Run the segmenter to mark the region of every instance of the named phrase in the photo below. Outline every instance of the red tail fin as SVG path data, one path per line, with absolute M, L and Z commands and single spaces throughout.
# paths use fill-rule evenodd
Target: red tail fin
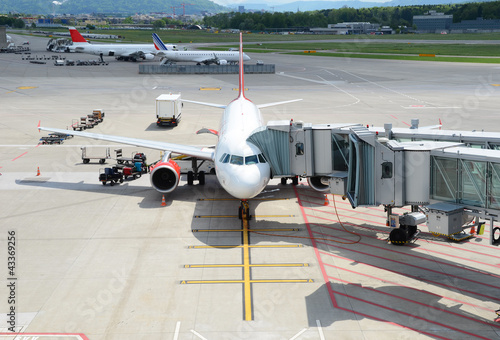
M 85 38 L 75 29 L 77 28 L 71 27 L 69 28 L 71 37 L 73 42 L 76 43 L 85 43 L 87 42 Z
M 244 74 L 243 55 L 243 47 L 242 38 L 242 34 L 240 31 L 240 38 L 239 57 L 239 96 L 237 97 L 243 97 L 244 99 Z

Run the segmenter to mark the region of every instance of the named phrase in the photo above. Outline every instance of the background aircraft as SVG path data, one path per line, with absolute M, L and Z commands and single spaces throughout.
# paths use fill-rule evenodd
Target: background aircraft
M 70 33 L 73 43 L 73 45 L 69 47 L 71 51 L 98 55 L 102 58 L 104 56 L 114 56 L 119 60 L 126 60 L 137 61 L 138 59 L 153 60 L 158 51 L 154 44 L 126 44 L 116 43 L 108 44 L 91 44 L 73 27 L 69 27 Z M 176 49 L 176 45 L 169 45 L 171 49 Z
M 239 62 L 240 51 L 175 51 L 165 45 L 159 36 L 155 33 L 152 33 L 153 41 L 156 48 L 161 51 L 160 56 L 166 59 L 161 63 L 184 62 L 194 62 L 199 65 L 202 63 L 207 65 L 213 63 L 219 65 L 234 64 Z M 251 60 L 249 56 L 243 53 L 243 61 Z

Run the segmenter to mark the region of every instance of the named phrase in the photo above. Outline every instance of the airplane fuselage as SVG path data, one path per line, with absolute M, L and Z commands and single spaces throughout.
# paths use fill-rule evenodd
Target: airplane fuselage
M 163 55 L 170 61 L 175 62 L 194 62 L 201 63 L 207 60 L 215 59 L 224 60 L 228 62 L 239 62 L 239 51 L 163 51 Z M 243 52 L 243 61 L 250 60 L 250 57 Z
M 127 56 L 131 54 L 135 53 L 139 51 L 145 54 L 150 54 L 154 55 L 158 52 L 153 44 L 100 44 L 78 43 L 74 43 L 72 48 L 77 52 L 92 54 L 96 55 L 111 56 Z
M 221 121 L 219 132 L 219 139 L 216 147 L 214 160 L 217 177 L 221 185 L 228 193 L 237 198 L 242 199 L 246 199 L 254 197 L 262 191 L 268 183 L 270 179 L 270 167 L 259 149 L 251 143 L 247 142 L 247 139 L 254 130 L 264 124 L 260 111 L 251 101 L 241 96 L 229 103 L 224 112 Z

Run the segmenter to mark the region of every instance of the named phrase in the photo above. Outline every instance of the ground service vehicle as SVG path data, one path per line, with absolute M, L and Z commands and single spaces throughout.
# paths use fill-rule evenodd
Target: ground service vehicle
M 123 183 L 123 174 L 118 171 L 117 170 L 117 169 L 113 167 L 114 168 L 108 168 L 100 169 L 99 172 L 99 179 L 102 183 L 104 186 L 108 182 L 109 182 L 111 186 L 112 186 L 118 182 Z
M 156 108 L 157 126 L 177 126 L 181 118 L 181 113 L 183 105 L 181 101 L 181 94 L 173 94 L 162 94 L 156 98 Z

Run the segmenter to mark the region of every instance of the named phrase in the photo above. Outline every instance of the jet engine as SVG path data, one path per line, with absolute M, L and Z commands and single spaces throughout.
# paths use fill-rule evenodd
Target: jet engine
M 169 193 L 176 189 L 180 179 L 180 167 L 174 160 L 170 160 L 167 162 L 162 161 L 158 163 L 151 169 L 150 174 L 150 180 L 153 187 L 154 188 L 161 193 Z
M 227 65 L 228 64 L 227 60 L 218 60 L 217 64 L 220 65 Z
M 317 177 L 309 177 L 307 180 L 310 187 L 317 191 L 324 192 L 324 191 L 328 191 L 329 189 L 328 177 L 319 176 Z
M 146 60 L 153 60 L 155 56 L 154 55 L 150 53 L 146 53 L 143 58 Z

